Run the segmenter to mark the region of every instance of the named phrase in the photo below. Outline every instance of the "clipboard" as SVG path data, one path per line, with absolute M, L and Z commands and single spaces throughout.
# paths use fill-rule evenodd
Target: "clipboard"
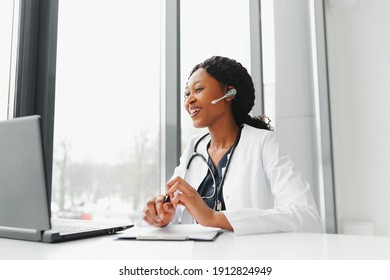
M 155 241 L 214 241 L 223 231 L 219 228 L 209 227 L 205 227 L 198 224 L 172 224 L 164 227 L 160 227 L 146 226 L 145 227 L 137 226 L 131 228 L 127 230 L 123 233 L 116 239 L 120 240 L 132 240 Z

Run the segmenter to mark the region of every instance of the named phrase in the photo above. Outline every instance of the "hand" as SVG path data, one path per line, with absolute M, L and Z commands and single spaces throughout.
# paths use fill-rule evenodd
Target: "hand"
M 143 220 L 149 224 L 158 227 L 162 227 L 166 225 L 173 220 L 175 214 L 175 210 L 171 202 L 164 203 L 165 196 L 159 194 L 159 196 L 151 198 L 147 203 L 143 211 Z
M 166 186 L 167 193 L 170 197 L 172 205 L 175 209 L 179 205 L 183 205 L 195 220 L 200 224 L 204 226 L 212 226 L 212 219 L 214 218 L 215 212 L 211 209 L 207 205 L 197 191 L 186 182 L 186 181 L 179 177 L 176 177 L 168 182 Z

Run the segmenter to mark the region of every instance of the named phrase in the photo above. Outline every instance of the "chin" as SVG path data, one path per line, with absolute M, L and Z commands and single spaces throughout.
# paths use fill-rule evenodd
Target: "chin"
M 207 127 L 207 126 L 201 123 L 195 122 L 193 122 L 193 127 L 196 128 L 203 128 Z

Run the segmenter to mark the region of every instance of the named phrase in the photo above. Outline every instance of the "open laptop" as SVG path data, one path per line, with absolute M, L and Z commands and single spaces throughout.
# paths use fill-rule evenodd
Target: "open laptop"
M 51 211 L 50 204 L 51 200 L 46 182 L 44 157 L 39 116 L 30 116 L 0 121 L 0 237 L 46 242 L 51 243 L 116 233 L 131 227 L 133 224 L 104 224 L 91 221 L 73 220 L 59 220 L 51 219 Z M 66 231 L 62 231 L 66 227 Z

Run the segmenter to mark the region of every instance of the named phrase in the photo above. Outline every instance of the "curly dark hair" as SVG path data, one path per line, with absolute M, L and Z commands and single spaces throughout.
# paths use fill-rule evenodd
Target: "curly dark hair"
M 255 91 L 253 81 L 246 68 L 242 66 L 242 64 L 233 59 L 220 56 L 214 56 L 198 64 L 191 71 L 190 76 L 200 68 L 206 69 L 207 73 L 220 82 L 222 86 L 233 86 L 238 91 L 235 97 L 232 101 L 233 116 L 236 122 L 240 126 L 244 123 L 257 128 L 269 130 L 273 130 L 270 124 L 269 118 L 265 116 L 251 117 L 249 113 L 254 105 L 255 95 Z

